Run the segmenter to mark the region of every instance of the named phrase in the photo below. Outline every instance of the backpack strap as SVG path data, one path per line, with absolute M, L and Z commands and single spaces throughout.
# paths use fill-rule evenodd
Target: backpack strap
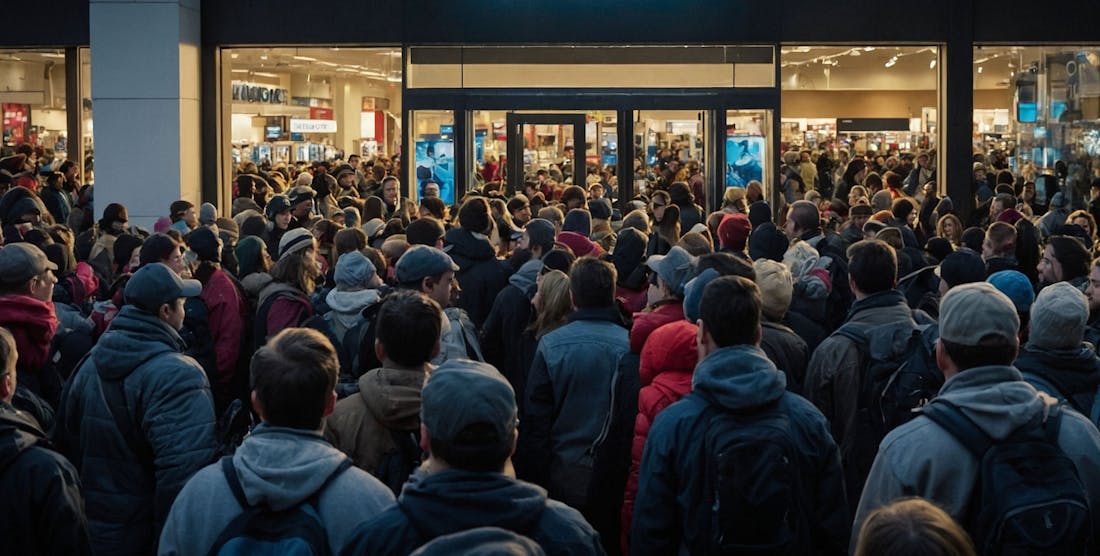
M 306 502 L 310 504 L 314 509 L 319 509 L 319 500 L 321 495 L 332 482 L 352 466 L 352 459 L 345 457 L 336 468 L 326 479 L 322 484 Z
M 942 427 L 962 444 L 977 458 L 981 459 L 992 444 L 992 440 L 967 416 L 955 405 L 944 400 L 940 399 L 923 407 L 921 414 L 927 417 Z
M 1074 399 L 1072 395 L 1068 395 L 1067 390 L 1063 388 L 1061 383 L 1052 377 L 1039 375 L 1039 374 L 1026 372 L 1022 373 L 1024 380 L 1034 386 L 1040 387 L 1049 391 L 1053 397 L 1056 397 L 1060 403 L 1067 403 L 1074 409 L 1084 415 L 1092 413 L 1086 412 Z M 1093 411 L 1097 410 L 1094 403 Z

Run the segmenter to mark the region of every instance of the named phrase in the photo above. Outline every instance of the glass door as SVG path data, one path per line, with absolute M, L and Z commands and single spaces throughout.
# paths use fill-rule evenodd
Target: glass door
M 507 155 L 505 180 L 509 194 L 523 191 L 525 181 L 544 181 L 549 179 L 583 185 L 586 172 L 586 118 L 585 114 L 539 113 L 508 113 L 506 117 Z

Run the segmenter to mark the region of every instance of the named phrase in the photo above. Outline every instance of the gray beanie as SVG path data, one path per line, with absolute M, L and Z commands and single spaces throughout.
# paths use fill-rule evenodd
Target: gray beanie
M 1059 282 L 1046 287 L 1040 291 L 1031 307 L 1028 345 L 1047 349 L 1070 348 L 1079 346 L 1082 342 L 1089 313 L 1087 299 L 1082 292 L 1068 282 Z
M 338 289 L 350 289 L 367 287 L 368 283 L 376 273 L 376 269 L 369 259 L 358 251 L 350 251 L 340 256 L 335 267 L 334 280 Z
M 891 193 L 887 190 L 883 189 L 874 194 L 871 200 L 872 207 L 875 211 L 890 210 L 892 206 L 892 201 L 893 201 Z
M 215 224 L 218 217 L 218 212 L 216 207 L 210 203 L 204 203 L 200 206 L 199 219 L 200 224 L 209 226 Z

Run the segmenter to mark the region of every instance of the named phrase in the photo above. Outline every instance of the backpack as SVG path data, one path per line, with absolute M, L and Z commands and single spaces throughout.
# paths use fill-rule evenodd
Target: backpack
M 826 305 L 824 328 L 829 331 L 835 330 L 843 324 L 852 303 L 853 297 L 849 284 L 848 265 L 846 251 L 846 247 L 842 245 L 843 241 L 836 233 L 827 233 L 823 231 L 820 240 L 815 243 L 811 243 L 822 257 L 829 257 L 831 261 L 827 268 L 830 276 L 832 287 L 825 301 Z
M 338 344 L 338 356 L 340 364 L 340 372 L 337 387 L 338 397 L 342 399 L 359 391 L 358 380 L 366 371 L 381 365 L 374 354 L 375 334 L 373 327 L 374 320 L 381 307 L 381 303 L 375 303 L 363 310 L 359 322 L 346 330 L 344 336 Z
M 209 551 L 210 555 L 242 555 L 265 554 L 321 556 L 333 554 L 328 542 L 328 536 L 318 511 L 320 495 L 335 478 L 351 467 L 351 460 L 346 458 L 312 496 L 292 508 L 276 511 L 266 506 L 255 506 L 248 504 L 230 456 L 221 458 L 221 468 L 232 493 L 244 511 L 225 527 Z
M 384 454 L 375 470 L 374 475 L 393 492 L 395 496 L 399 495 L 408 478 L 422 463 L 423 455 L 412 431 L 397 431 L 390 428 L 389 432 L 395 447 Z
M 185 317 L 182 328 L 179 333 L 186 345 L 185 354 L 192 357 L 201 365 L 213 389 L 219 387 L 215 348 L 209 325 L 209 312 L 207 306 L 199 296 L 186 298 L 184 303 Z
M 1061 406 L 1054 406 L 1045 422 L 1023 427 L 1004 440 L 998 442 L 990 438 L 954 404 L 942 401 L 924 408 L 922 413 L 942 427 L 968 449 L 980 462 L 979 472 L 964 523 L 980 554 L 1086 554 L 1089 550 L 1092 522 L 1085 488 L 1074 463 L 1059 446 L 1058 439 L 1063 414 Z
M 1074 397 L 1070 391 L 1051 377 L 1045 377 L 1032 373 L 1023 373 L 1024 380 L 1038 389 L 1045 392 L 1051 393 L 1052 397 L 1056 397 L 1060 403 L 1067 404 L 1086 418 L 1095 425 L 1100 421 L 1100 388 L 1098 388 L 1091 405 L 1091 410 L 1087 411 L 1076 402 Z
M 286 290 L 281 290 L 268 296 L 258 308 L 254 316 L 252 330 L 253 352 L 264 346 L 268 340 L 269 334 L 267 327 L 267 321 L 268 315 L 275 301 L 279 299 L 292 299 L 300 302 L 307 306 L 312 310 L 312 306 L 306 298 L 296 291 Z
M 709 523 L 703 524 L 710 532 L 705 538 L 707 554 L 802 554 L 811 552 L 811 527 L 807 509 L 802 503 L 802 470 L 799 465 L 800 457 L 789 415 L 779 407 L 781 398 L 750 413 L 728 412 L 709 402 L 704 414 L 707 424 L 703 440 L 704 475 L 705 495 L 701 507 L 710 508 Z

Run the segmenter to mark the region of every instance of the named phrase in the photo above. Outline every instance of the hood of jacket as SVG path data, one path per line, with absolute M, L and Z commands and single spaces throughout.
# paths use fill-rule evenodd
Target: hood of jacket
M 453 228 L 444 235 L 444 251 L 448 253 L 456 264 L 460 267 L 460 271 L 465 271 L 480 261 L 495 259 L 495 250 L 487 238 L 481 234 L 476 235 L 468 230 L 460 228 Z
M 108 379 L 120 379 L 125 377 L 142 364 L 163 353 L 181 353 L 185 347 L 184 342 L 177 331 L 155 315 L 138 309 L 130 304 L 123 307 L 111 322 L 109 329 L 102 335 L 92 353 L 92 358 L 100 375 Z
M 872 294 L 862 299 L 854 301 L 848 313 L 847 321 L 860 321 L 877 317 L 888 317 L 895 320 L 910 316 L 912 312 L 908 305 L 904 296 L 900 291 L 894 289 Z
M 258 296 L 257 307 L 261 307 L 267 298 L 279 292 L 285 291 L 294 292 L 299 295 L 304 295 L 296 288 L 286 283 L 270 281 L 260 292 Z
M 347 328 L 354 326 L 358 321 L 360 313 L 366 308 L 378 302 L 381 297 L 378 289 L 372 289 L 353 291 L 340 291 L 333 288 L 326 296 L 326 302 L 336 319 Z
M 241 284 L 247 294 L 257 297 L 273 280 L 272 276 L 268 273 L 264 272 L 255 272 L 248 275 L 241 281 Z
M 291 507 L 314 494 L 342 462 L 347 457 L 326 442 L 319 432 L 260 424 L 244 441 L 232 457 L 246 499 L 253 505 L 266 504 L 276 511 Z
M 1074 348 L 1060 349 L 1045 349 L 1026 344 L 1021 350 L 1014 366 L 1022 372 L 1034 372 L 1042 377 L 1053 375 L 1055 382 L 1062 385 L 1071 392 L 1094 391 L 1100 383 L 1100 358 L 1090 346 L 1086 344 Z
M 522 265 L 509 279 L 509 283 L 515 286 L 522 292 L 527 293 L 533 289 L 536 285 L 538 275 L 543 267 L 543 262 L 539 259 L 531 259 Z
M 490 525 L 514 531 L 529 531 L 534 529 L 546 505 L 546 492 L 540 487 L 510 478 L 500 473 L 477 473 L 452 469 L 425 475 L 406 484 L 397 502 L 416 530 L 426 537 L 432 538 L 459 531 Z
M 946 401 L 954 404 L 993 440 L 1003 440 L 1057 402 L 1054 398 L 1037 391 L 1030 385 L 1023 381 L 1021 373 L 1012 366 L 987 366 L 968 369 L 948 379 L 937 396 L 929 403 L 934 404 Z
M 369 371 L 359 378 L 359 393 L 368 409 L 377 420 L 388 428 L 400 430 L 413 430 L 418 428 L 421 405 L 421 391 L 428 375 L 426 368 L 383 367 Z
M 727 409 L 736 411 L 752 409 L 774 401 L 782 395 L 786 387 L 786 378 L 783 372 L 779 371 L 759 347 L 748 345 L 738 345 L 723 348 L 711 353 L 696 366 L 692 385 L 693 389 L 709 400 Z
M 0 402 L 0 474 L 23 452 L 45 440 L 45 435 L 33 418 L 27 414 L 17 410 L 7 403 Z

